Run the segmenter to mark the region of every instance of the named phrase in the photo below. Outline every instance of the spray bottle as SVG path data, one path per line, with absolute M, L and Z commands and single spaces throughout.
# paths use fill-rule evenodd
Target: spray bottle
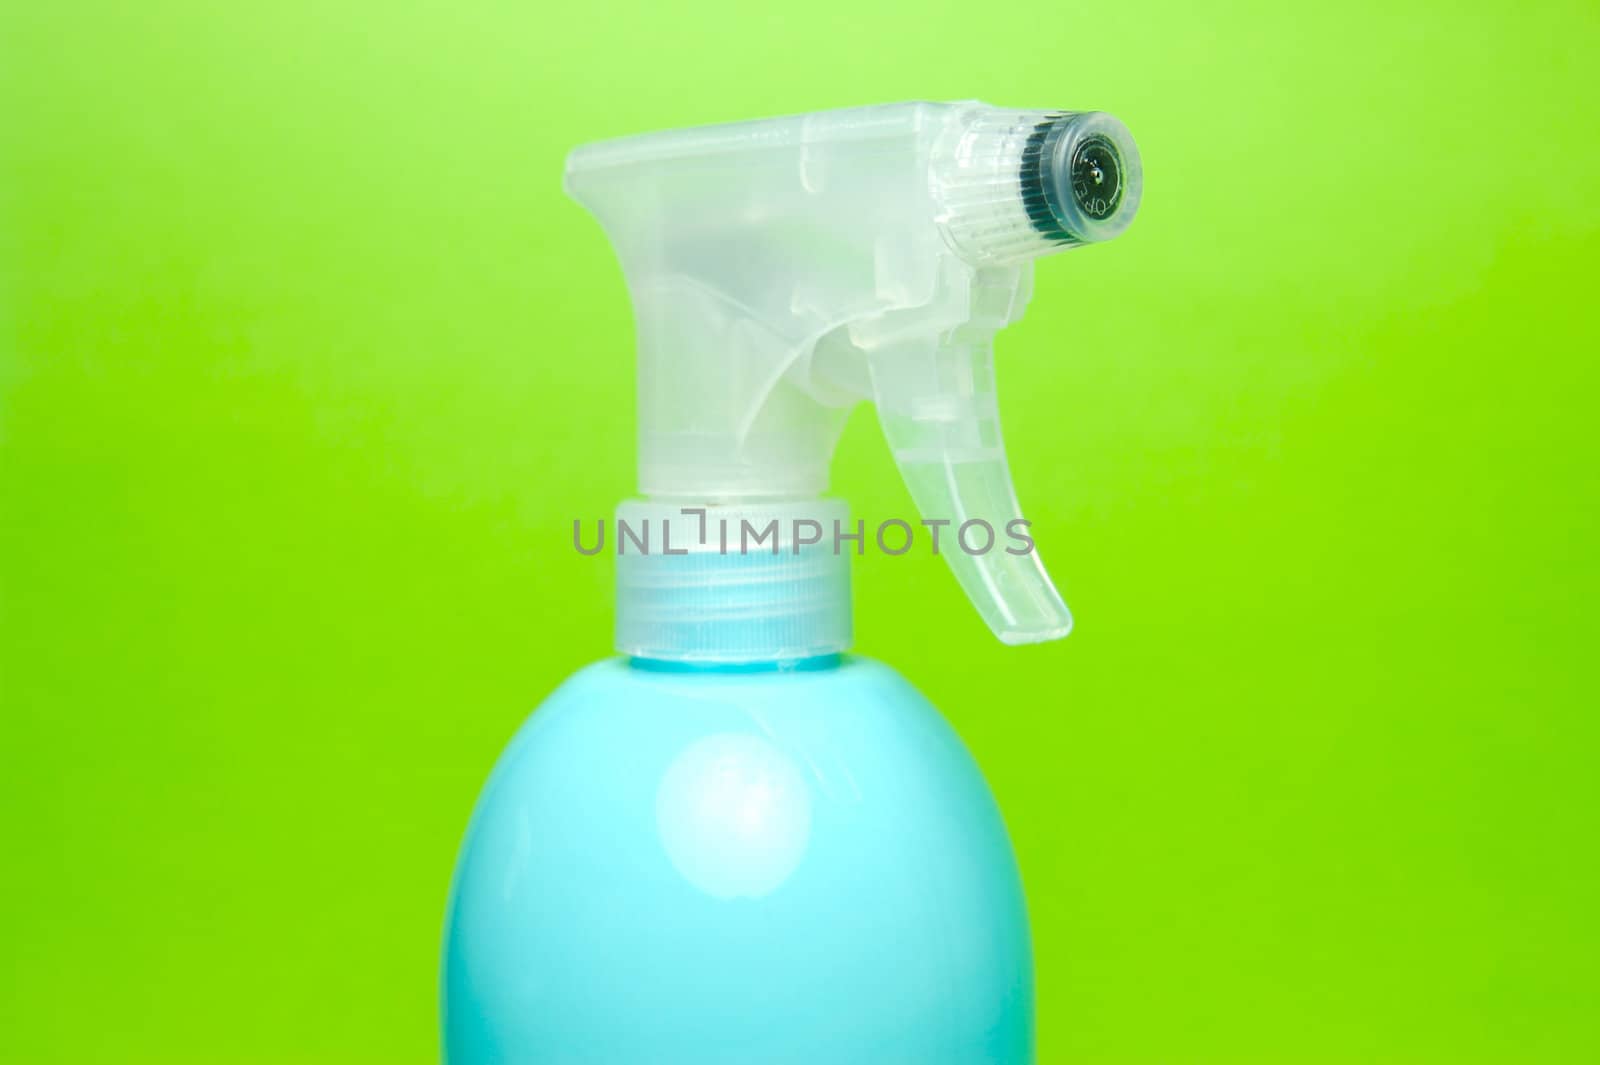
M 1139 207 L 1140 157 L 1124 125 L 1102 112 L 1011 111 L 971 102 L 886 105 L 634 137 L 577 148 L 567 160 L 566 189 L 601 222 L 622 264 L 638 326 L 638 491 L 616 514 L 616 657 L 577 672 L 521 728 L 487 782 L 462 844 L 447 915 L 442 975 L 443 1047 L 449 1063 L 1023 1063 L 1033 1060 L 1032 958 L 1022 886 L 1002 817 L 974 761 L 937 711 L 890 667 L 851 655 L 849 556 L 867 530 L 825 493 L 830 459 L 850 408 L 869 400 L 927 528 L 966 539 L 940 552 L 992 631 L 1007 644 L 1059 639 L 1072 623 L 1026 532 L 1002 447 L 991 357 L 994 334 L 1023 313 L 1036 257 L 1121 234 Z

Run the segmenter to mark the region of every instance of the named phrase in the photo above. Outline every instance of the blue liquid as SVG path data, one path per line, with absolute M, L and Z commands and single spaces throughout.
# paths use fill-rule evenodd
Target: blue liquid
M 1032 964 L 1021 882 L 999 812 L 971 756 L 933 707 L 893 670 L 869 660 L 849 656 L 790 671 L 683 671 L 605 661 L 577 673 L 552 695 L 517 734 L 485 787 L 462 847 L 448 911 L 443 964 L 443 1036 L 449 1065 L 578 1062 L 606 1065 L 777 1065 L 1026 1063 L 1033 1059 Z

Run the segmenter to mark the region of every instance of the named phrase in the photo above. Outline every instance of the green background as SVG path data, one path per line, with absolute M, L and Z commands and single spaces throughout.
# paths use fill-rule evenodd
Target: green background
M 1588 1062 L 1600 1060 L 1595 639 L 1597 256 L 1600 251 L 1600 9 L 1590 2 L 1263 4 L 696 4 L 47 4 L 15 1 L 0 17 L 0 1059 L 18 1062 L 423 1062 L 435 1059 L 435 956 L 452 855 L 480 782 L 516 725 L 563 676 L 609 651 L 611 565 L 570 550 L 570 519 L 604 514 L 633 489 L 631 328 L 619 273 L 598 227 L 560 192 L 562 157 L 575 143 L 650 129 L 919 97 L 1113 111 L 1140 139 L 1148 177 L 1142 217 L 1121 241 L 1042 262 L 1030 313 L 997 344 L 1002 406 L 1022 502 L 1080 627 L 1061 644 L 1008 650 L 990 638 L 936 558 L 866 558 L 856 568 L 859 650 L 896 664 L 945 711 L 978 756 L 1007 814 L 1026 878 L 1036 941 L 1041 1060 L 1047 1063 Z M 843 439 L 833 486 L 867 516 L 904 515 L 910 505 L 867 409 Z

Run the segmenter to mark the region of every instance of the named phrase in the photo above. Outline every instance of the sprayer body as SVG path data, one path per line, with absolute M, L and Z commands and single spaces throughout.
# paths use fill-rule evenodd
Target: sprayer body
M 639 490 L 649 500 L 701 502 L 805 501 L 823 495 L 835 445 L 852 405 L 871 401 L 913 500 L 924 518 L 1004 528 L 1025 518 L 1018 504 L 1002 440 L 993 361 L 994 334 L 1020 318 L 1032 290 L 1034 259 L 1067 248 L 1110 240 L 1130 224 L 1141 196 L 1142 172 L 1131 137 L 1119 121 L 1100 112 L 1013 111 L 975 103 L 910 102 L 642 135 L 578 147 L 567 159 L 566 190 L 594 214 L 612 241 L 633 306 L 637 333 Z M 1007 644 L 1053 640 L 1068 634 L 1072 619 L 1037 554 L 955 554 L 944 556 L 989 627 Z
M 444 1051 L 450 1065 L 520 1062 L 795 1063 L 1023 1063 L 1033 1060 L 1031 951 L 1019 874 L 1000 814 L 974 761 L 940 715 L 895 671 L 866 659 L 824 658 L 797 669 L 684 670 L 607 661 L 580 672 L 554 693 L 519 732 L 485 787 L 461 850 L 448 913 L 443 964 Z

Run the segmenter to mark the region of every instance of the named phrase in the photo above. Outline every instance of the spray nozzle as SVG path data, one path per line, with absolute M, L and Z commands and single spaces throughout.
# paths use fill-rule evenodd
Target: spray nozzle
M 638 336 L 639 488 L 653 501 L 738 504 L 813 499 L 827 488 L 827 467 L 850 407 L 872 400 L 897 463 L 923 518 L 985 524 L 1002 535 L 1021 519 L 1001 439 L 992 363 L 992 336 L 1020 316 L 1031 291 L 1032 259 L 1063 248 L 1110 239 L 1126 229 L 1138 207 L 1142 183 L 1138 152 L 1124 126 L 1106 113 L 1013 112 L 975 103 L 909 103 L 644 135 L 578 148 L 567 161 L 567 190 L 599 218 L 618 253 L 633 300 Z M 994 631 L 1008 643 L 1034 642 L 1066 635 L 1072 620 L 1035 553 L 1017 555 L 998 548 L 987 552 L 943 551 L 962 586 Z
M 1066 169 L 1074 206 L 1092 221 L 1103 221 L 1115 213 L 1121 198 L 1121 158 L 1114 145 L 1104 137 L 1097 136 L 1077 146 Z
M 948 161 L 951 206 L 982 218 L 981 205 L 963 197 L 960 190 L 989 165 L 991 152 L 999 154 L 998 166 L 1014 165 L 1019 197 L 1032 231 L 1033 243 L 1015 244 L 993 241 L 1005 227 L 990 232 L 993 248 L 985 247 L 981 237 L 970 238 L 963 249 L 975 261 L 1037 257 L 1059 248 L 1109 240 L 1127 229 L 1137 211 L 1142 187 L 1142 172 L 1136 147 L 1125 127 L 1112 116 L 1097 112 L 1040 114 L 1021 134 L 1020 146 L 1005 130 L 988 128 L 993 124 L 1004 126 L 1006 120 L 977 122 L 979 132 L 963 157 Z M 959 230 L 975 230 L 974 220 L 957 219 Z

